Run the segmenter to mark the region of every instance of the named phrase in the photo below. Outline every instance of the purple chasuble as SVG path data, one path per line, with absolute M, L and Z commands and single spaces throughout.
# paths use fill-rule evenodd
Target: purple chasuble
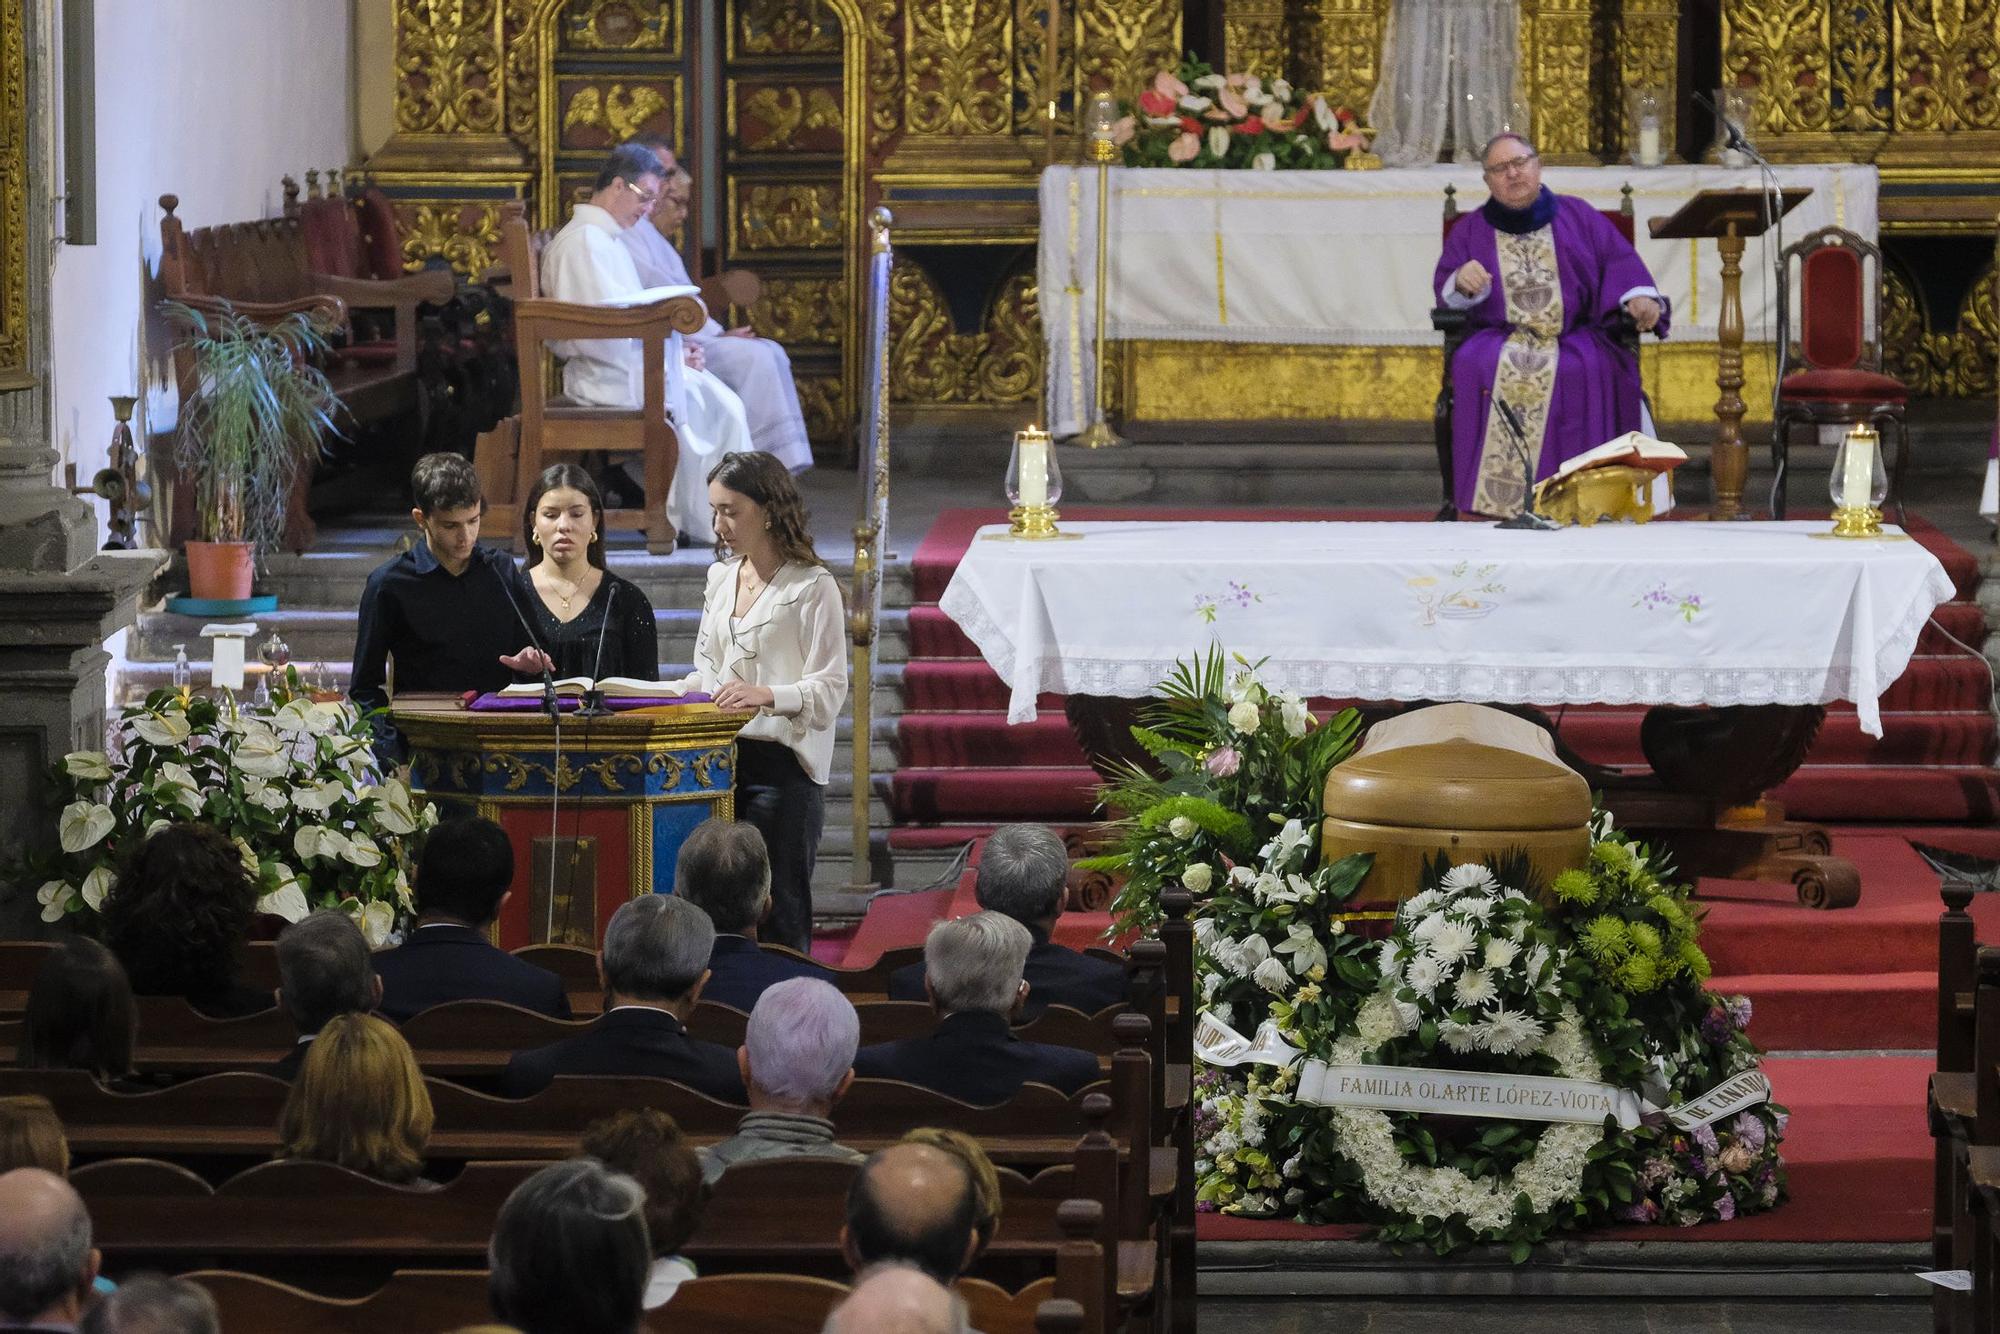
M 1554 382 L 1535 480 L 1550 477 L 1562 462 L 1640 425 L 1641 384 L 1637 362 L 1614 338 L 1622 294 L 1655 284 L 1633 247 L 1600 211 L 1575 196 L 1551 196 L 1557 205 L 1550 227 L 1560 283 L 1562 320 Z M 1480 473 L 1498 361 L 1511 332 L 1497 229 L 1480 210 L 1463 215 L 1448 234 L 1431 285 L 1435 300 L 1453 274 L 1469 260 L 1478 260 L 1494 278 L 1486 299 L 1467 309 L 1467 335 L 1451 366 L 1454 395 L 1453 427 L 1454 503 L 1470 512 Z M 1661 297 L 1662 315 L 1655 333 L 1664 338 L 1668 324 L 1665 297 Z

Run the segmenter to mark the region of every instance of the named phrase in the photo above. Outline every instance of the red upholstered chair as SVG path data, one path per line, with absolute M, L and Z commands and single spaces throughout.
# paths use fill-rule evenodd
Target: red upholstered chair
M 1434 405 L 1434 438 L 1443 493 L 1442 505 L 1435 518 L 1442 522 L 1458 518 L 1454 497 L 1453 431 L 1452 418 L 1454 398 L 1451 365 L 1466 336 L 1467 313 L 1439 303 L 1430 314 L 1433 328 L 1443 336 L 1442 384 Z M 1628 183 L 1622 187 L 1619 208 L 1600 210 L 1629 244 L 1635 239 L 1635 222 L 1632 186 Z M 1457 203 L 1455 187 L 1447 183 L 1441 225 L 1441 240 L 1446 239 L 1462 216 Z M 1639 331 L 1630 316 L 1621 312 L 1614 337 L 1638 356 Z
M 1773 518 L 1785 518 L 1789 437 L 1794 426 L 1872 424 L 1886 436 L 1885 426 L 1894 425 L 1897 442 L 1889 492 L 1900 524 L 1904 521 L 1903 485 L 1910 451 L 1904 413 L 1909 393 L 1903 382 L 1883 373 L 1880 334 L 1881 258 L 1879 248 L 1853 232 L 1829 225 L 1785 248 L 1782 293 L 1799 292 L 1796 338 L 1788 294 L 1783 299 L 1784 334 L 1789 348 L 1787 364 L 1803 363 L 1803 369 L 1789 371 L 1781 380 L 1771 448 L 1775 470 L 1771 506 Z

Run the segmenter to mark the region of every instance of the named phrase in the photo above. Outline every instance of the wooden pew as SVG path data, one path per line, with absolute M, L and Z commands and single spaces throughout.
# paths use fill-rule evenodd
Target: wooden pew
M 1975 1062 L 1976 1029 L 1975 1010 L 1978 945 L 1969 909 L 1973 891 L 1971 885 L 1946 879 L 1940 889 L 1945 908 L 1939 919 L 1939 952 L 1937 1069 L 1928 1082 L 1927 1107 L 1934 1147 L 1933 1267 L 1942 1270 L 1970 1268 L 1970 1221 L 1956 1166 L 1956 1146 L 1966 1141 L 1976 1115 Z M 1932 1294 L 1934 1322 L 1939 1334 L 1947 1334 L 1966 1323 L 1964 1295 L 1939 1286 Z
M 206 1289 L 218 1307 L 221 1328 L 230 1331 L 282 1331 L 286 1334 L 379 1334 L 390 1329 L 405 1334 L 434 1334 L 491 1322 L 484 1269 L 451 1271 L 397 1271 L 386 1285 L 363 1298 L 327 1297 L 256 1275 L 216 1270 L 196 1270 L 182 1276 Z

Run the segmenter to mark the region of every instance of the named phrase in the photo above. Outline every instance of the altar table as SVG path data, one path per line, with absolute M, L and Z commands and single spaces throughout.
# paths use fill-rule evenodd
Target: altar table
M 1939 561 L 1918 542 L 1826 539 L 1824 521 L 1726 523 L 1666 522 L 1529 532 L 1476 524 L 1188 522 L 1065 523 L 1075 540 L 1008 540 L 1003 526 L 982 529 L 957 568 L 940 604 L 1010 687 L 1009 722 L 1033 720 L 1038 692 L 1139 698 L 1212 641 L 1262 666 L 1258 674 L 1269 688 L 1338 699 L 1533 704 L 1817 705 L 1850 699 L 1869 735 L 1882 735 L 1878 698 L 1905 669 L 1923 625 L 1954 588 Z
M 1370 171 L 1277 172 L 1113 168 L 1107 330 L 1111 340 L 1263 344 L 1282 350 L 1313 346 L 1432 348 L 1440 341 L 1429 323 L 1445 186 L 1454 186 L 1461 211 L 1477 208 L 1487 196 L 1476 164 Z M 1052 166 L 1041 177 L 1038 275 L 1044 335 L 1048 418 L 1059 437 L 1086 425 L 1092 396 L 1097 175 L 1094 167 Z M 1720 262 L 1713 245 L 1649 239 L 1645 222 L 1671 213 L 1703 188 L 1757 187 L 1756 171 L 1699 165 L 1642 168 L 1621 166 L 1545 168 L 1548 188 L 1614 210 L 1624 185 L 1632 185 L 1637 248 L 1673 305 L 1671 346 L 1714 343 L 1721 296 Z M 1873 165 L 1816 164 L 1778 166 L 1778 181 L 1814 192 L 1783 224 L 1788 241 L 1828 224 L 1876 240 L 1878 176 Z M 1743 265 L 1746 338 L 1753 344 L 1773 339 L 1775 250 L 1753 242 Z M 1237 415 L 1260 415 L 1247 403 Z

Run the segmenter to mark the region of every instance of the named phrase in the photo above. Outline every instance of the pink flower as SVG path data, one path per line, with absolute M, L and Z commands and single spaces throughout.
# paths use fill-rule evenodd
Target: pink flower
M 1233 88 L 1225 88 L 1218 91 L 1217 100 L 1220 107 L 1233 119 L 1241 119 L 1248 114 L 1248 104 L 1244 97 Z
M 1226 76 L 1225 83 L 1228 88 L 1240 90 L 1246 87 L 1248 82 L 1248 75 L 1238 73 Z
M 1176 138 L 1167 150 L 1170 160 L 1177 163 L 1185 163 L 1193 160 L 1200 153 L 1201 141 L 1199 135 L 1184 132 Z
M 1356 132 L 1329 132 L 1327 139 L 1327 144 L 1330 151 L 1341 152 L 1357 150 L 1366 147 L 1366 136 Z
M 1210 752 L 1205 761 L 1205 767 L 1213 777 L 1228 777 L 1236 774 L 1240 766 L 1240 754 L 1232 747 L 1223 747 Z
M 1152 87 L 1153 91 L 1175 102 L 1189 95 L 1189 87 L 1171 72 L 1163 70 L 1156 74 Z
M 1115 122 L 1112 127 L 1112 144 L 1119 146 L 1123 146 L 1130 142 L 1136 133 L 1136 124 L 1135 117 L 1127 115 Z

